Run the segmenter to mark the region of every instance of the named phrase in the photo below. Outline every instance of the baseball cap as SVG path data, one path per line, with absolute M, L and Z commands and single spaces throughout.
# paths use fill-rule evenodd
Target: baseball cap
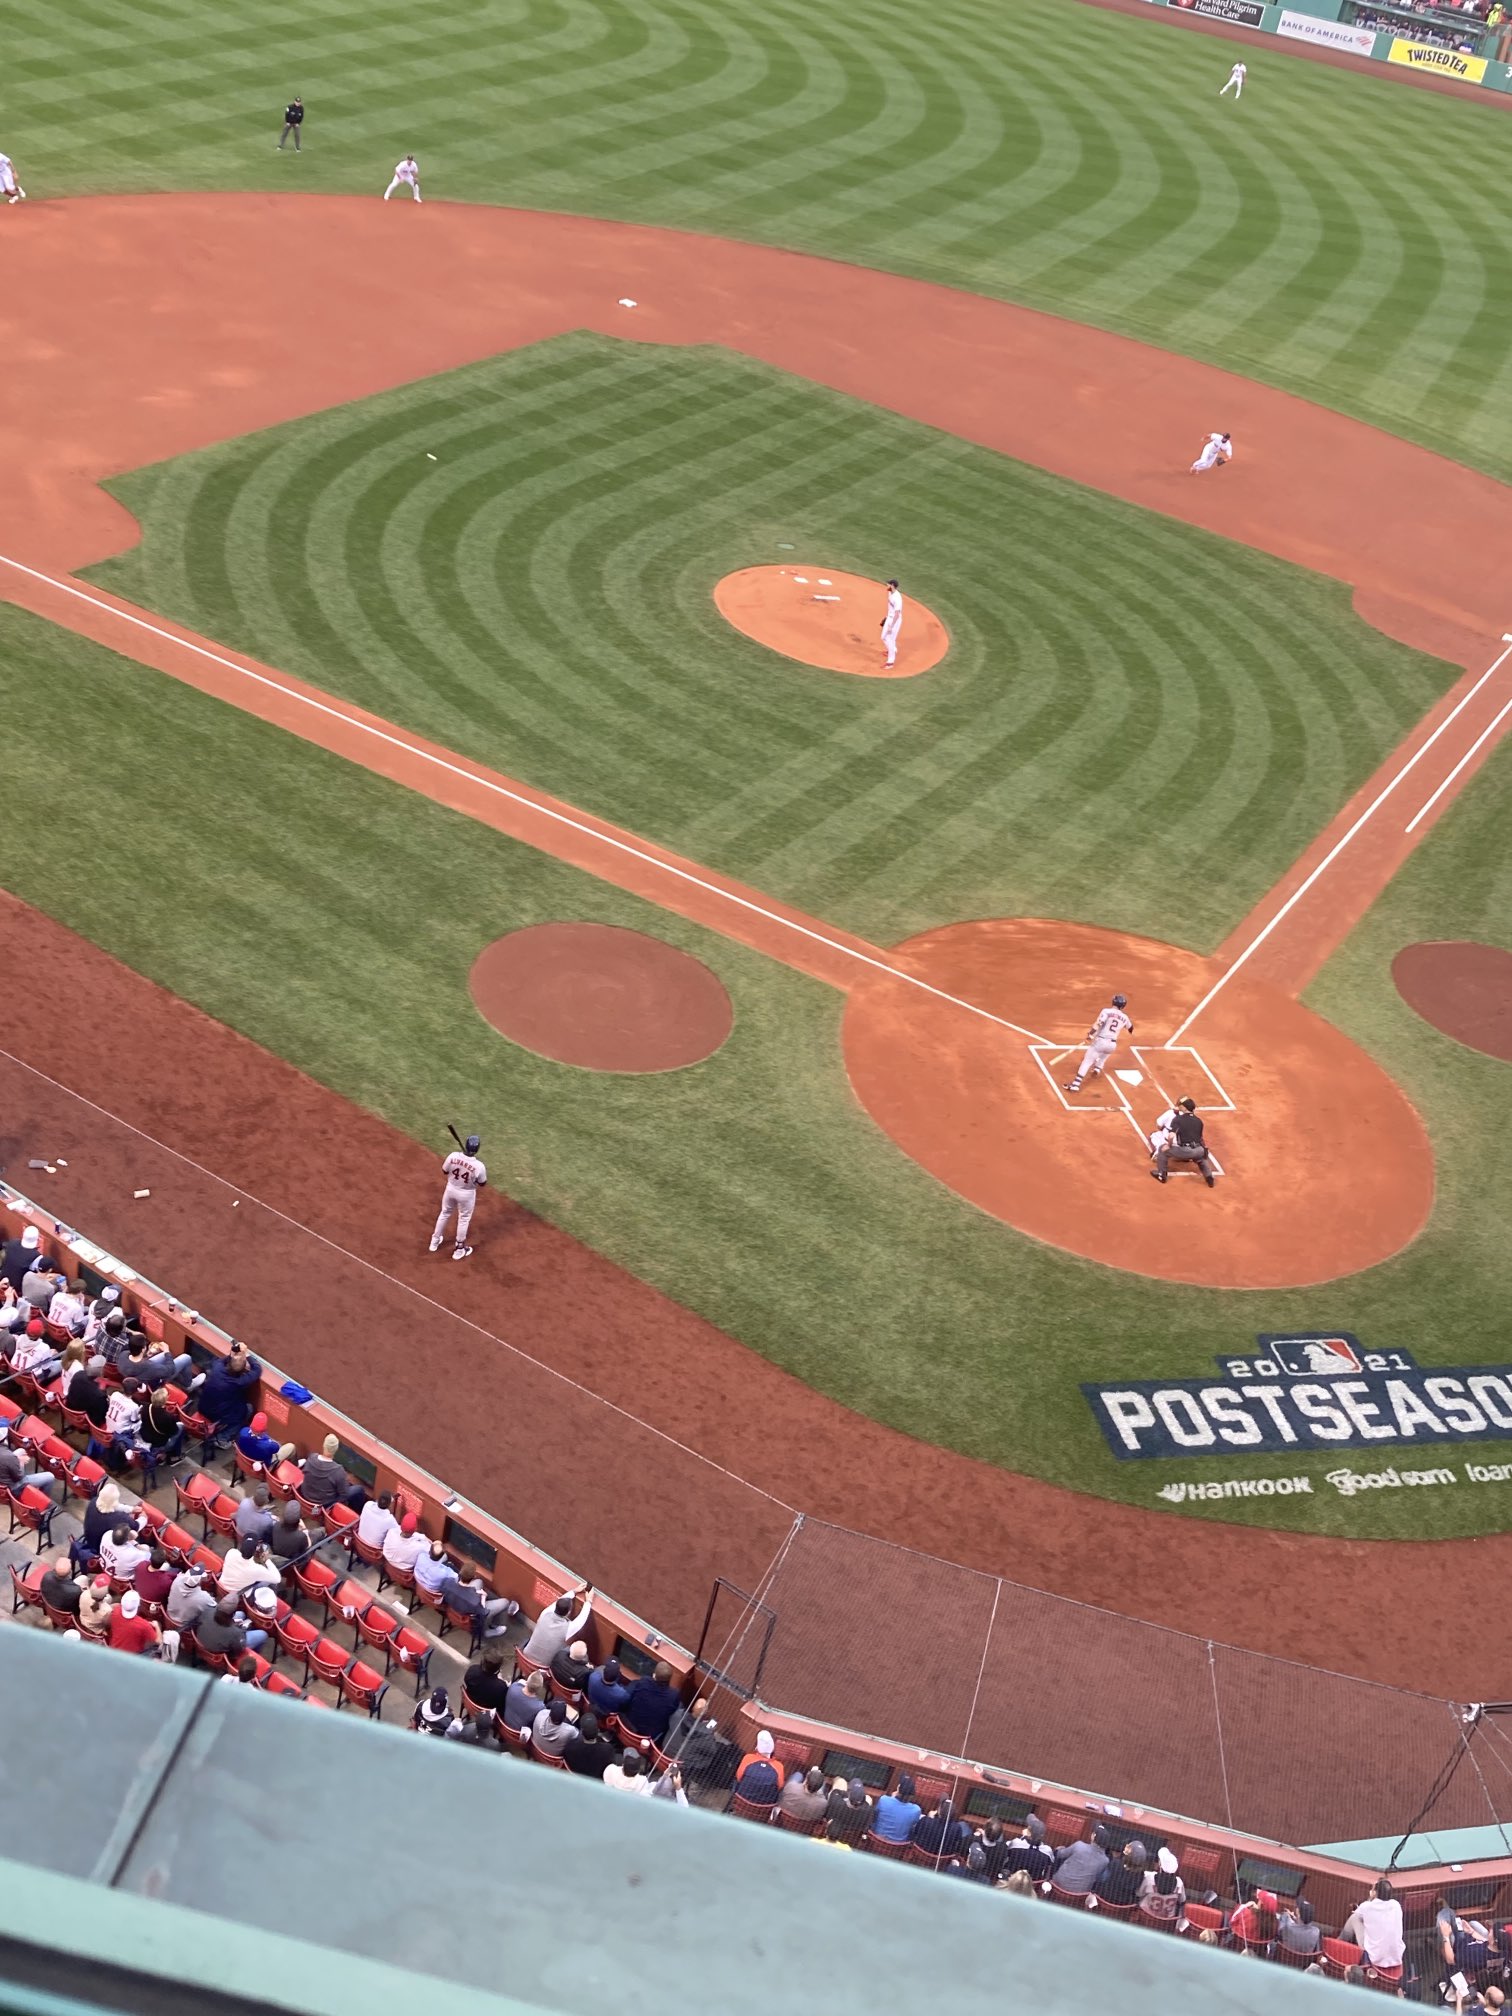
M 1263 1908 L 1273 1912 L 1278 1910 L 1278 1900 L 1277 1895 L 1273 1890 L 1257 1889 L 1255 1893 L 1255 1901 Z
M 26 1334 L 32 1338 L 41 1338 L 45 1333 L 45 1325 L 42 1319 L 34 1316 L 27 1324 Z
M 24 1229 L 21 1236 L 21 1242 L 24 1248 L 35 1249 L 39 1246 L 40 1236 L 38 1228 L 33 1225 L 27 1225 Z
M 268 1423 L 268 1418 L 265 1412 L 258 1412 L 251 1418 L 250 1427 L 254 1432 L 261 1433 L 266 1430 Z
M 137 1616 L 140 1606 L 140 1595 L 134 1590 L 128 1590 L 121 1599 L 121 1606 L 122 1614 L 129 1618 Z
M 401 1531 L 406 1535 L 413 1535 L 417 1530 L 418 1522 L 415 1514 L 411 1513 L 405 1515 L 401 1522 Z

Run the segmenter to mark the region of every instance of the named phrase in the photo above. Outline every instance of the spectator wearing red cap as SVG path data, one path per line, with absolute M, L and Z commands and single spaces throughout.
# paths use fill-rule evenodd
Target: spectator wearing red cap
M 82 1593 L 78 1610 L 81 1629 L 102 1635 L 107 1631 L 115 1605 L 111 1597 L 108 1576 L 102 1574 L 95 1577 Z
M 1278 1898 L 1273 1891 L 1258 1888 L 1249 1900 L 1240 1904 L 1231 1917 L 1228 1929 L 1231 1943 L 1247 1950 L 1268 1951 L 1278 1932 Z
M 412 1575 L 417 1558 L 428 1545 L 426 1537 L 420 1533 L 416 1516 L 412 1513 L 407 1513 L 396 1528 L 390 1529 L 382 1544 L 383 1559 L 390 1569 L 396 1569 L 404 1576 Z
M 61 1368 L 61 1361 L 57 1347 L 47 1340 L 45 1325 L 40 1318 L 33 1317 L 27 1322 L 23 1334 L 17 1339 L 10 1360 L 16 1369 L 29 1371 L 43 1384 L 49 1384 Z
M 266 1469 L 293 1457 L 294 1443 L 279 1444 L 268 1432 L 268 1415 L 261 1411 L 253 1415 L 249 1424 L 238 1432 L 235 1445 L 249 1461 L 262 1465 Z

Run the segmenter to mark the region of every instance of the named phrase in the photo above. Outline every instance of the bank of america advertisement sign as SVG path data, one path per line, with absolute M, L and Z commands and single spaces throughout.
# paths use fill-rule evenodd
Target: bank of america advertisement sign
M 1366 1351 L 1351 1333 L 1323 1332 L 1263 1333 L 1253 1356 L 1216 1359 L 1220 1378 L 1085 1384 L 1081 1388 L 1111 1450 L 1120 1460 L 1407 1447 L 1477 1440 L 1512 1440 L 1512 1365 L 1424 1369 L 1408 1351 Z
M 1369 55 L 1373 52 L 1376 39 L 1376 30 L 1349 26 L 1337 21 L 1327 21 L 1310 15 L 1284 10 L 1279 18 L 1275 32 L 1284 37 L 1303 40 L 1322 46 Z

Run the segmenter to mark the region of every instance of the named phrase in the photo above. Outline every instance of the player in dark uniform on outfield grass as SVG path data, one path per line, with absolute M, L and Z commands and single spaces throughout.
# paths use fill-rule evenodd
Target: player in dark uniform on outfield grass
M 301 129 L 305 114 L 302 99 L 297 96 L 286 107 L 284 127 L 278 145 L 279 152 L 283 149 L 285 142 L 292 132 L 297 152 L 301 150 Z

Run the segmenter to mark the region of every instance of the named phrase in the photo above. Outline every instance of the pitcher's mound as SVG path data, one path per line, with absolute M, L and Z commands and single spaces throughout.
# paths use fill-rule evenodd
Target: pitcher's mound
M 733 1008 L 721 981 L 700 961 L 659 939 L 632 930 L 591 923 L 555 923 L 524 928 L 488 944 L 473 963 L 469 983 L 474 1003 L 489 1023 L 512 1042 L 553 1060 L 592 1070 L 632 1073 L 668 1071 L 700 1062 L 722 1046 L 733 1025 Z
M 1400 950 L 1392 964 L 1392 976 L 1400 994 L 1414 1011 L 1436 1029 L 1468 1047 L 1502 1060 L 1512 1061 L 1512 952 L 1492 945 L 1463 941 L 1418 943 Z
M 949 648 L 949 635 L 940 619 L 904 591 L 903 618 L 895 665 L 887 667 L 879 635 L 886 604 L 886 584 L 822 566 L 755 566 L 726 575 L 713 590 L 717 608 L 730 624 L 745 635 L 787 657 L 816 668 L 862 676 L 892 679 L 914 677 L 939 663 Z

